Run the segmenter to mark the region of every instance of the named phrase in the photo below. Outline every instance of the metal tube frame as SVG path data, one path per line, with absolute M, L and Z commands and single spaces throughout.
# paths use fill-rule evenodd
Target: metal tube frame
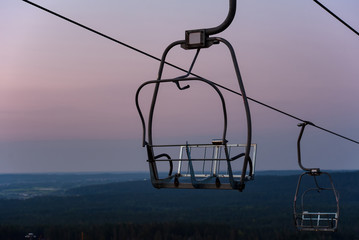
M 298 127 L 301 127 L 301 129 L 297 142 L 297 148 L 298 164 L 301 169 L 307 172 L 309 172 L 314 175 L 319 175 L 320 173 L 320 169 L 318 168 L 307 168 L 303 166 L 301 156 L 301 140 L 306 126 L 309 125 L 314 125 L 313 123 L 309 122 L 304 122 L 299 124 L 298 123 Z
M 331 188 L 320 188 L 315 180 L 316 188 L 311 188 L 304 191 L 301 195 L 301 202 L 300 207 L 301 213 L 297 212 L 298 209 L 297 202 L 300 187 L 303 176 L 308 175 L 312 177 L 316 177 L 316 176 L 307 171 L 301 174 L 298 180 L 297 186 L 294 199 L 293 206 L 293 214 L 295 225 L 298 231 L 316 231 L 333 232 L 337 231 L 337 227 L 340 213 L 339 199 L 339 195 L 334 186 L 332 178 L 330 174 L 326 172 L 321 172 L 319 173 L 327 175 L 330 182 Z M 301 222 L 303 218 L 303 214 L 305 213 L 304 206 L 304 197 L 308 191 L 315 191 L 313 190 L 320 191 L 332 191 L 336 201 L 335 212 L 329 213 L 323 213 L 317 212 L 316 214 L 320 215 L 321 214 L 327 215 L 331 214 L 336 216 L 331 220 L 336 223 L 330 227 L 327 227 L 313 224 L 310 226 L 304 226 Z
M 249 175 L 252 180 L 253 178 L 251 169 L 253 169 L 252 162 L 250 158 L 250 154 L 252 134 L 251 117 L 248 101 L 238 65 L 234 49 L 228 41 L 222 38 L 208 36 L 219 33 L 225 30 L 232 22 L 235 16 L 237 3 L 237 0 L 229 0 L 229 10 L 226 19 L 221 24 L 216 27 L 199 30 L 198 33 L 204 34 L 204 45 L 199 44 L 199 46 L 190 46 L 187 40 L 176 41 L 170 44 L 165 50 L 161 59 L 161 63 L 159 68 L 157 81 L 150 81 L 146 82 L 140 86 L 136 93 L 136 106 L 140 116 L 143 128 L 143 141 L 142 145 L 147 147 L 148 159 L 150 166 L 151 174 L 151 178 L 155 180 L 155 186 L 159 187 L 157 180 L 159 180 L 158 175 L 153 148 L 153 138 L 152 133 L 153 117 L 159 89 L 161 83 L 170 82 L 174 82 L 180 90 L 188 89 L 189 85 L 181 87 L 178 82 L 187 81 L 193 81 L 195 80 L 204 82 L 210 85 L 217 92 L 221 99 L 224 117 L 224 126 L 222 140 L 222 145 L 224 145 L 225 153 L 226 156 L 231 187 L 242 191 L 245 187 L 246 174 L 248 163 L 250 166 L 250 171 Z M 207 79 L 190 77 L 189 76 L 199 53 L 200 49 L 203 47 L 209 47 L 223 42 L 229 50 L 231 55 L 239 86 L 243 101 L 246 114 L 247 128 L 247 139 L 244 157 L 242 172 L 240 181 L 234 180 L 230 162 L 240 157 L 237 156 L 230 160 L 226 138 L 227 124 L 227 116 L 225 102 L 222 94 L 215 84 Z M 162 76 L 166 58 L 170 50 L 177 45 L 181 45 L 185 49 L 197 49 L 197 53 L 187 74 L 183 76 L 173 79 L 168 79 L 162 80 Z M 140 108 L 138 99 L 141 89 L 148 84 L 155 84 L 148 120 L 148 129 L 146 130 L 146 124 L 142 112 Z M 189 32 L 197 32 L 197 30 L 186 31 Z M 146 131 L 148 136 L 146 142 Z M 172 178 L 171 175 L 168 179 Z
M 212 35 L 217 34 L 223 31 L 227 28 L 229 27 L 229 26 L 232 22 L 235 16 L 236 12 L 236 8 L 237 0 L 229 0 L 229 10 L 226 18 L 223 23 L 222 23 L 216 27 L 205 29 L 205 31 L 208 36 Z
M 333 181 L 329 173 L 323 172 L 318 168 L 307 168 L 303 166 L 301 156 L 301 147 L 300 143 L 306 126 L 310 125 L 314 126 L 314 124 L 310 122 L 306 121 L 297 125 L 301 128 L 297 143 L 297 148 L 298 164 L 301 169 L 305 171 L 305 172 L 301 174 L 298 180 L 297 186 L 294 199 L 293 208 L 294 219 L 296 227 L 298 231 L 329 231 L 333 232 L 337 230 L 337 225 L 340 211 L 339 206 L 339 197 L 338 193 L 335 188 Z M 333 221 L 335 221 L 335 226 L 329 227 L 317 226 L 311 225 L 313 226 L 303 226 L 303 224 L 300 224 L 300 219 L 298 218 L 303 218 L 304 210 L 304 197 L 306 193 L 313 190 L 321 191 L 326 190 L 332 191 L 335 197 L 336 203 L 336 212 L 334 213 L 336 217 Z M 304 175 L 308 175 L 314 178 L 316 188 L 312 188 L 308 189 L 302 193 L 301 198 L 301 213 L 297 213 L 297 199 L 302 178 Z M 331 185 L 331 188 L 323 188 L 319 186 L 316 177 L 323 174 L 327 175 Z M 320 214 L 327 214 L 318 212 L 319 217 L 320 219 Z
M 158 180 L 158 175 L 153 152 L 153 135 L 152 137 L 153 116 L 155 111 L 155 107 L 159 91 L 160 83 L 175 82 L 179 87 L 179 82 L 190 81 L 201 81 L 210 85 L 217 93 L 221 99 L 224 117 L 224 122 L 222 140 L 223 145 L 224 143 L 226 157 L 228 161 L 228 169 L 230 177 L 230 182 L 233 189 L 243 190 L 245 186 L 247 167 L 249 163 L 251 169 L 252 169 L 250 155 L 252 132 L 251 119 L 248 101 L 245 91 L 238 64 L 234 50 L 231 44 L 227 40 L 217 37 L 207 39 L 210 41 L 217 43 L 224 43 L 229 50 L 231 55 L 239 86 L 241 92 L 246 114 L 247 124 L 247 141 L 244 158 L 241 180 L 239 181 L 234 180 L 230 164 L 229 154 L 226 146 L 227 116 L 225 101 L 221 92 L 215 84 L 211 81 L 203 78 L 193 77 L 188 77 L 188 74 L 182 77 L 171 79 L 161 79 L 163 72 L 166 58 L 170 50 L 175 46 L 183 44 L 185 41 L 176 41 L 169 45 L 164 51 L 159 69 L 157 80 L 149 81 L 142 84 L 136 92 L 136 104 L 141 120 L 143 128 L 143 146 L 147 146 L 147 151 L 149 156 L 149 160 L 151 171 L 153 171 L 153 178 Z M 148 120 L 148 129 L 146 130 L 146 125 L 142 112 L 140 108 L 138 99 L 141 89 L 149 84 L 155 84 Z M 190 68 L 189 73 L 193 66 L 194 62 L 193 62 Z M 248 174 L 252 177 L 252 171 Z M 148 137 L 146 139 L 146 131 Z M 158 183 L 154 184 L 158 187 Z M 195 59 L 197 58 L 198 52 L 197 53 Z M 182 90 L 183 88 L 178 88 Z

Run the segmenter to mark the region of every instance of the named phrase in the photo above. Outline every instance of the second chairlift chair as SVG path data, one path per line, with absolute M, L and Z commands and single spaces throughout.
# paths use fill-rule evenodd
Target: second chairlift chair
M 318 168 L 307 168 L 302 165 L 300 143 L 306 125 L 315 125 L 309 122 L 305 122 L 297 125 L 301 128 L 297 143 L 298 155 L 298 163 L 301 169 L 306 171 L 300 175 L 297 186 L 293 205 L 295 225 L 298 231 L 317 231 L 332 232 L 337 231 L 339 214 L 339 196 L 334 186 L 333 181 L 329 173 L 323 172 Z M 298 199 L 300 203 L 296 203 Z
M 157 188 L 183 188 L 206 189 L 235 189 L 241 191 L 244 189 L 246 181 L 253 180 L 254 175 L 256 152 L 256 145 L 251 143 L 252 133 L 251 117 L 248 102 L 234 50 L 230 43 L 226 39 L 210 36 L 222 32 L 230 25 L 234 18 L 236 11 L 236 0 L 229 0 L 229 11 L 227 16 L 223 23 L 216 27 L 212 28 L 193 30 L 186 31 L 185 40 L 176 41 L 169 45 L 165 50 L 162 57 L 157 80 L 149 81 L 142 84 L 138 89 L 136 93 L 136 105 L 141 119 L 143 130 L 143 147 L 146 147 L 151 178 L 152 185 Z M 179 84 L 184 83 L 199 82 L 210 86 L 217 94 L 221 103 L 224 122 L 222 129 L 222 134 L 219 139 L 209 141 L 202 144 L 193 144 L 187 142 L 183 142 L 176 144 L 166 145 L 154 143 L 152 134 L 153 128 L 153 117 L 159 89 L 163 84 L 176 84 L 179 90 L 184 90 L 190 87 L 190 84 L 183 87 Z M 215 82 L 199 77 L 192 76 L 191 72 L 200 50 L 208 48 L 215 44 L 222 44 L 226 45 L 230 52 L 240 91 L 245 111 L 246 118 L 247 140 L 245 144 L 229 144 L 226 139 L 227 131 L 227 112 L 226 103 L 220 88 Z M 180 46 L 186 50 L 193 50 L 197 51 L 191 66 L 186 75 L 170 79 L 162 79 L 163 71 L 167 55 L 171 49 L 176 46 Z M 147 123 L 145 120 L 139 102 L 139 97 L 142 89 L 148 85 L 154 85 L 154 90 Z M 160 177 L 159 171 L 157 165 L 161 162 L 168 162 L 168 174 L 164 177 Z M 239 161 L 243 158 L 243 163 L 241 169 L 234 169 L 234 163 Z M 178 155 L 172 156 L 174 147 Z M 202 163 L 202 167 L 198 168 L 198 163 Z

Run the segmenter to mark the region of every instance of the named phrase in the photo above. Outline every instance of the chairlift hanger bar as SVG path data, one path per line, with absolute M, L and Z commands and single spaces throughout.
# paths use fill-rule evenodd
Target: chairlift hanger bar
M 215 27 L 203 29 L 188 30 L 184 33 L 186 33 L 185 38 L 185 43 L 180 46 L 185 49 L 193 49 L 206 48 L 210 46 L 215 43 L 208 38 L 212 35 L 214 35 L 222 32 L 229 27 L 235 17 L 237 4 L 237 0 L 229 0 L 229 8 L 227 16 L 225 20 L 219 25 Z
M 316 0 L 312 0 L 316 3 L 326 11 L 339 21 L 348 28 L 352 31 L 359 36 L 359 32 L 357 31 L 344 21 L 335 14 L 322 4 L 318 1 Z
M 217 34 L 223 31 L 229 27 L 232 22 L 235 16 L 236 10 L 236 6 L 237 0 L 229 0 L 229 11 L 227 16 L 223 23 L 216 27 L 205 29 L 206 33 L 206 34 L 211 35 Z
M 306 126 L 306 125 L 310 125 L 314 126 L 313 123 L 309 122 L 303 122 L 299 124 L 298 123 L 298 127 L 301 127 L 301 129 L 297 142 L 297 148 L 298 164 L 302 170 L 307 171 L 305 172 L 310 172 L 310 174 L 317 175 L 315 174 L 320 174 L 320 169 L 318 168 L 307 168 L 303 166 L 301 158 L 301 144 L 300 144 L 303 134 L 304 130 Z
M 158 61 L 162 60 L 150 54 L 120 41 L 93 29 L 61 15 L 57 13 L 45 8 L 30 1 L 26 0 L 21 0 L 23 1 L 53 15 L 72 23 L 87 30 L 103 37 L 133 50 Z M 269 105 L 247 96 L 248 99 L 258 104 L 263 106 L 301 122 L 309 122 L 305 120 L 285 112 L 277 108 L 273 107 Z M 226 19 L 222 24 L 217 27 L 208 29 L 210 33 L 217 33 L 218 29 L 222 31 L 229 26 L 232 20 L 228 16 L 232 16 L 230 11 Z M 354 140 L 329 130 L 313 124 L 313 126 L 319 129 L 354 143 L 359 144 L 359 141 Z M 164 63 L 183 72 L 187 73 L 189 71 L 168 62 Z M 224 86 L 215 83 L 215 85 L 224 89 L 228 91 L 241 96 L 241 94 Z M 204 78 L 192 72 L 191 75 L 200 78 Z M 232 0 L 230 3 L 237 2 Z

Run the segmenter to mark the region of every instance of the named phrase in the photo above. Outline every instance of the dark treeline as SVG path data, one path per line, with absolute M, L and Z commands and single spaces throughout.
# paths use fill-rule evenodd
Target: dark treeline
M 37 239 L 48 240 L 71 240 L 75 239 L 98 240 L 124 240 L 128 239 L 135 240 L 186 240 L 190 239 L 203 240 L 223 240 L 221 239 L 232 240 L 240 239 L 247 240 L 257 240 L 261 239 L 272 240 L 286 240 L 290 239 L 297 240 L 322 240 L 358 239 L 358 235 L 351 233 L 342 232 L 336 233 L 298 233 L 290 229 L 267 228 L 257 227 L 232 227 L 228 225 L 218 224 L 188 223 L 157 223 L 139 224 L 129 223 L 90 225 L 49 225 L 28 227 L 20 226 L 0 226 L 1 240 L 7 240 L 24 239 L 25 233 L 31 231 L 36 232 Z
M 154 189 L 148 181 L 116 183 L 76 188 L 68 190 L 64 196 L 58 197 L 51 196 L 34 198 L 25 200 L 0 200 L 0 239 L 23 239 L 27 232 L 34 232 L 41 239 L 94 239 L 98 240 L 133 239 L 359 239 L 359 190 L 357 186 L 359 182 L 359 172 L 332 173 L 337 189 L 340 193 L 340 201 L 341 209 L 338 233 L 297 233 L 294 226 L 292 204 L 298 176 L 257 176 L 255 181 L 248 183 L 244 192 L 232 191 Z

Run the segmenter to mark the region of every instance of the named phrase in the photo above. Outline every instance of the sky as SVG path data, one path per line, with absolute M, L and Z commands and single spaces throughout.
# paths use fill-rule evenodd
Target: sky
M 148 171 L 146 152 L 142 145 L 142 127 L 135 105 L 135 92 L 143 82 L 157 78 L 159 62 L 124 47 L 38 9 L 20 0 L 1 0 L 0 8 L 0 173 L 47 172 L 101 172 Z M 357 105 L 359 101 L 359 37 L 310 0 L 240 0 L 235 19 L 226 31 L 217 35 L 228 40 L 234 47 L 248 96 L 352 139 L 359 141 L 359 114 Z M 171 42 L 184 39 L 185 30 L 211 27 L 216 26 L 224 20 L 228 10 L 228 2 L 221 0 L 185 0 L 179 1 L 157 0 L 109 0 L 105 1 L 87 0 L 65 0 L 39 1 L 33 2 L 158 57 Z M 167 85 L 161 88 L 154 124 L 154 142 L 192 142 L 218 138 L 222 119 L 218 100 L 211 90 L 194 84 L 189 91 L 177 91 L 174 85 Z M 298 169 L 296 154 L 296 143 L 299 132 L 296 121 L 252 102 L 250 104 L 253 123 L 253 142 L 258 144 L 257 161 L 256 170 L 275 170 Z M 308 125 L 303 137 L 303 164 L 308 167 L 339 170 L 359 170 L 359 145 L 337 137 Z M 202 51 L 193 71 L 209 79 L 237 90 L 235 75 L 229 53 L 222 44 Z M 245 143 L 245 126 L 241 99 L 226 92 L 229 114 L 229 125 L 228 141 L 235 143 Z M 355 0 L 322 0 L 324 4 L 354 28 L 359 29 L 359 2 Z M 168 61 L 184 68 L 188 68 L 195 53 L 177 48 L 168 55 Z M 141 106 L 148 111 L 148 103 L 151 99 L 151 86 L 141 96 Z M 164 75 L 168 78 L 179 76 L 182 72 L 166 67 Z

